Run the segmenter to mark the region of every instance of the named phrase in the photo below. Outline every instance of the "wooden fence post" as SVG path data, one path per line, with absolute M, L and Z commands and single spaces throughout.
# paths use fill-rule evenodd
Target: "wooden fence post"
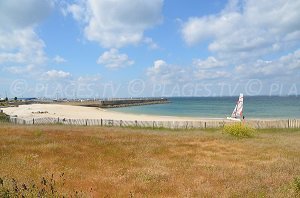
M 87 125 L 87 118 L 86 120 L 86 127 Z
M 120 127 L 122 127 L 122 122 L 124 121 L 120 120 Z
M 288 128 L 290 128 L 290 123 L 288 118 L 287 122 L 288 124 Z
M 103 126 L 103 121 L 101 117 L 100 125 Z
M 35 121 L 33 117 L 33 126 L 35 123 Z
M 135 120 L 135 124 L 137 128 L 138 125 L 137 120 Z
M 205 130 L 207 126 L 206 125 L 206 121 L 204 124 L 204 125 Z

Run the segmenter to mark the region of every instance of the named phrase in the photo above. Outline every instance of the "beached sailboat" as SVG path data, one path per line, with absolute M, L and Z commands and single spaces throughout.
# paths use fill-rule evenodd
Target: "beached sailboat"
M 231 117 L 227 117 L 227 119 L 237 121 L 241 121 L 243 117 L 243 94 L 241 93 L 234 109 L 231 115 Z

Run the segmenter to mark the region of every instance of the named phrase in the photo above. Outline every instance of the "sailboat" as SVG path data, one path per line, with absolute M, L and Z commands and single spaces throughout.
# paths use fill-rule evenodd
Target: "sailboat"
M 227 117 L 227 119 L 235 121 L 241 121 L 243 117 L 243 95 L 241 92 L 240 95 L 235 107 L 231 115 L 231 117 Z

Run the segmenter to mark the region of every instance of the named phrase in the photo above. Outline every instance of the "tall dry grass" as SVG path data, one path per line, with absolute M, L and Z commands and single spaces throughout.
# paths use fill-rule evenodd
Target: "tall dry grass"
M 300 130 L 286 131 L 282 130 L 274 132 L 270 130 L 261 131 L 259 135 L 249 139 L 239 139 L 223 134 L 221 130 L 207 131 L 196 130 L 190 131 L 183 131 L 117 128 L 66 126 L 24 126 L 0 125 L 0 177 L 8 179 L 13 178 L 18 181 L 26 183 L 39 182 L 42 177 L 50 177 L 53 173 L 57 183 L 57 190 L 67 194 L 82 191 L 82 196 L 103 197 L 154 197 L 246 197 L 268 196 L 273 197 L 294 197 L 297 193 L 293 183 L 300 175 Z M 59 175 L 64 174 L 64 184 L 60 186 Z

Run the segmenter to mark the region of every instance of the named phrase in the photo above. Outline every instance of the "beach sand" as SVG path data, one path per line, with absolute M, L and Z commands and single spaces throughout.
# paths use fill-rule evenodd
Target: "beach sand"
M 224 120 L 221 118 L 204 118 L 186 117 L 164 116 L 154 115 L 134 114 L 126 113 L 111 111 L 108 109 L 104 109 L 93 107 L 73 106 L 69 105 L 53 104 L 32 104 L 30 105 L 21 105 L 18 107 L 13 107 L 3 108 L 3 112 L 11 116 L 15 115 L 19 118 L 27 120 L 34 118 L 55 118 L 78 119 L 104 119 L 123 120 L 134 121 L 132 120 L 145 121 L 189 121 L 212 120 Z

